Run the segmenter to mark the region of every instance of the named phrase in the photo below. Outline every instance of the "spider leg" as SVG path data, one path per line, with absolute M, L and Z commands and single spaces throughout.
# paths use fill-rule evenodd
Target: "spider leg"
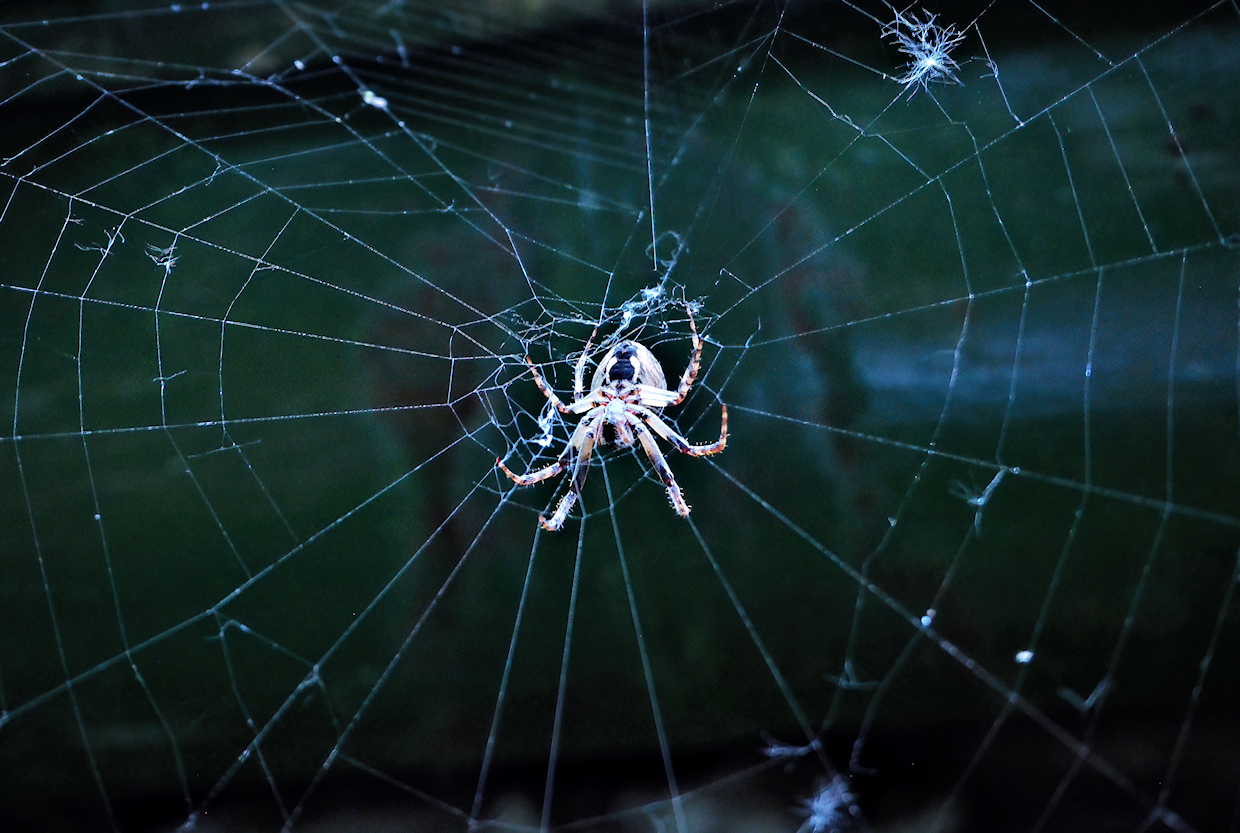
M 573 414 L 580 415 L 605 402 L 605 398 L 597 392 L 583 398 L 580 391 L 576 391 L 576 397 L 570 406 L 565 404 L 546 383 L 530 358 L 526 355 L 525 360 L 530 368 L 535 382 L 540 390 L 557 410 L 564 414 Z
M 555 476 L 568 467 L 569 462 L 572 458 L 577 445 L 580 441 L 581 425 L 579 425 L 566 446 L 564 451 L 556 461 L 540 469 L 521 475 L 512 472 L 504 463 L 502 459 L 497 458 L 496 463 L 513 482 L 522 487 L 532 485 Z
M 605 392 L 597 391 L 587 396 L 577 400 L 567 407 L 565 412 L 580 415 L 607 403 L 613 396 Z
M 524 360 L 530 368 L 535 382 L 540 390 L 553 405 L 562 413 L 570 413 L 569 407 L 564 404 L 550 387 L 546 384 L 533 361 L 527 354 Z
M 633 410 L 643 421 L 661 437 L 670 443 L 679 451 L 696 457 L 712 455 L 723 451 L 726 445 L 727 433 L 727 414 L 726 405 L 722 405 L 721 430 L 719 441 L 707 444 L 691 444 L 682 436 L 650 409 L 639 406 Z
M 668 406 L 680 404 L 686 397 L 699 370 L 702 347 L 702 343 L 697 332 L 691 305 L 685 304 L 691 331 L 693 347 L 689 364 L 683 374 L 674 399 L 667 403 Z
M 681 490 L 664 456 L 658 447 L 650 430 L 642 420 L 631 414 L 626 414 L 626 419 L 632 426 L 645 452 L 666 488 L 672 506 L 680 516 L 687 517 L 690 512 L 690 506 L 686 503 Z
M 576 429 L 563 459 L 566 461 L 574 447 L 577 451 L 577 458 L 571 476 L 568 489 L 561 498 L 550 520 L 539 514 L 539 524 L 548 531 L 558 531 L 566 520 L 569 512 L 576 503 L 585 482 L 597 430 L 606 415 L 601 413 L 594 418 L 584 420 Z
M 586 343 L 575 367 L 574 380 L 574 400 L 580 400 L 584 394 L 584 372 L 587 360 L 593 341 L 597 334 L 598 327 L 596 326 Z
M 496 463 L 511 480 L 518 486 L 527 486 L 532 485 L 555 476 L 565 469 L 571 456 L 571 447 L 560 459 L 538 470 L 522 475 L 516 474 L 507 467 L 501 459 L 497 458 Z

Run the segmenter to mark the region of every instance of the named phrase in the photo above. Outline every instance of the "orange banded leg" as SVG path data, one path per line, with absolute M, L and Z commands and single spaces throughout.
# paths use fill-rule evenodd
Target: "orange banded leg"
M 668 403 L 668 406 L 680 404 L 686 397 L 694 380 L 700 368 L 700 361 L 702 349 L 702 343 L 697 332 L 693 316 L 692 309 L 688 303 L 685 307 L 688 314 L 693 346 L 689 364 L 682 375 L 675 399 Z
M 669 425 L 656 414 L 648 409 L 639 409 L 638 414 L 653 431 L 670 443 L 679 451 L 696 457 L 713 455 L 723 451 L 726 446 L 727 434 L 727 414 L 726 405 L 722 405 L 720 440 L 706 444 L 692 444 Z

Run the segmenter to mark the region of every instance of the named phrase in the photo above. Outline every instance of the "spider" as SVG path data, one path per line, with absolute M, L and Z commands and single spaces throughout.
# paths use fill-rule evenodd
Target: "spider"
M 549 465 L 523 475 L 515 474 L 497 457 L 497 465 L 519 486 L 529 486 L 555 476 L 571 466 L 572 470 L 568 491 L 563 495 L 550 519 L 539 514 L 539 524 L 549 531 L 559 531 L 583 489 L 593 448 L 597 444 L 628 448 L 639 442 L 666 488 L 672 506 L 682 518 L 691 511 L 653 435 L 657 434 L 679 451 L 696 457 L 717 454 L 725 449 L 727 432 L 727 409 L 722 406 L 720 438 L 714 443 L 696 445 L 689 442 L 658 415 L 663 408 L 679 404 L 685 399 L 699 369 L 702 346 L 690 307 L 686 304 L 693 343 L 691 358 L 676 391 L 667 389 L 663 368 L 649 349 L 634 340 L 622 340 L 603 356 L 591 380 L 589 394 L 584 392 L 583 377 L 588 356 L 598 328 L 592 333 L 575 367 L 573 403 L 566 406 L 543 379 L 528 354 L 525 359 L 542 394 L 563 414 L 583 415 L 560 458 Z

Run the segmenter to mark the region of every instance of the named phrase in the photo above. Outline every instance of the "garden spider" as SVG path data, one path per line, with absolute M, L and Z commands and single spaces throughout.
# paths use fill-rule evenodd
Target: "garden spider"
M 717 454 L 725 449 L 727 432 L 727 410 L 722 404 L 720 440 L 708 444 L 692 445 L 657 414 L 664 408 L 682 403 L 699 370 L 702 345 L 695 326 L 691 307 L 687 305 L 693 345 L 691 358 L 676 391 L 668 390 L 663 369 L 649 349 L 633 340 L 620 341 L 603 356 L 591 381 L 589 393 L 584 392 L 583 375 L 597 327 L 588 340 L 574 371 L 574 402 L 566 406 L 544 381 L 528 354 L 525 359 L 541 392 L 563 414 L 583 415 L 560 458 L 546 467 L 521 475 L 511 472 L 498 457 L 496 463 L 517 486 L 527 486 L 552 478 L 572 465 L 571 482 L 549 521 L 540 513 L 538 522 L 548 531 L 560 530 L 583 488 L 594 444 L 628 448 L 639 442 L 666 488 L 672 506 L 682 518 L 691 511 L 652 433 L 657 434 L 678 450 L 695 457 Z

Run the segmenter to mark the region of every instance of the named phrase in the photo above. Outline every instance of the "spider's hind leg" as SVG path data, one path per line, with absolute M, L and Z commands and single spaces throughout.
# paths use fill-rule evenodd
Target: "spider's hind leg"
M 507 467 L 501 458 L 496 458 L 496 463 L 507 476 L 518 486 L 527 486 L 532 485 L 555 476 L 567 467 L 569 457 L 563 455 L 560 459 L 540 469 L 521 475 L 514 472 Z
M 576 502 L 584 486 L 596 433 L 603 418 L 601 415 L 592 419 L 583 420 L 575 431 L 564 458 L 565 463 L 572 449 L 577 448 L 576 461 L 571 472 L 568 489 L 562 497 L 550 519 L 539 514 L 539 524 L 548 531 L 558 531 L 563 525 Z

